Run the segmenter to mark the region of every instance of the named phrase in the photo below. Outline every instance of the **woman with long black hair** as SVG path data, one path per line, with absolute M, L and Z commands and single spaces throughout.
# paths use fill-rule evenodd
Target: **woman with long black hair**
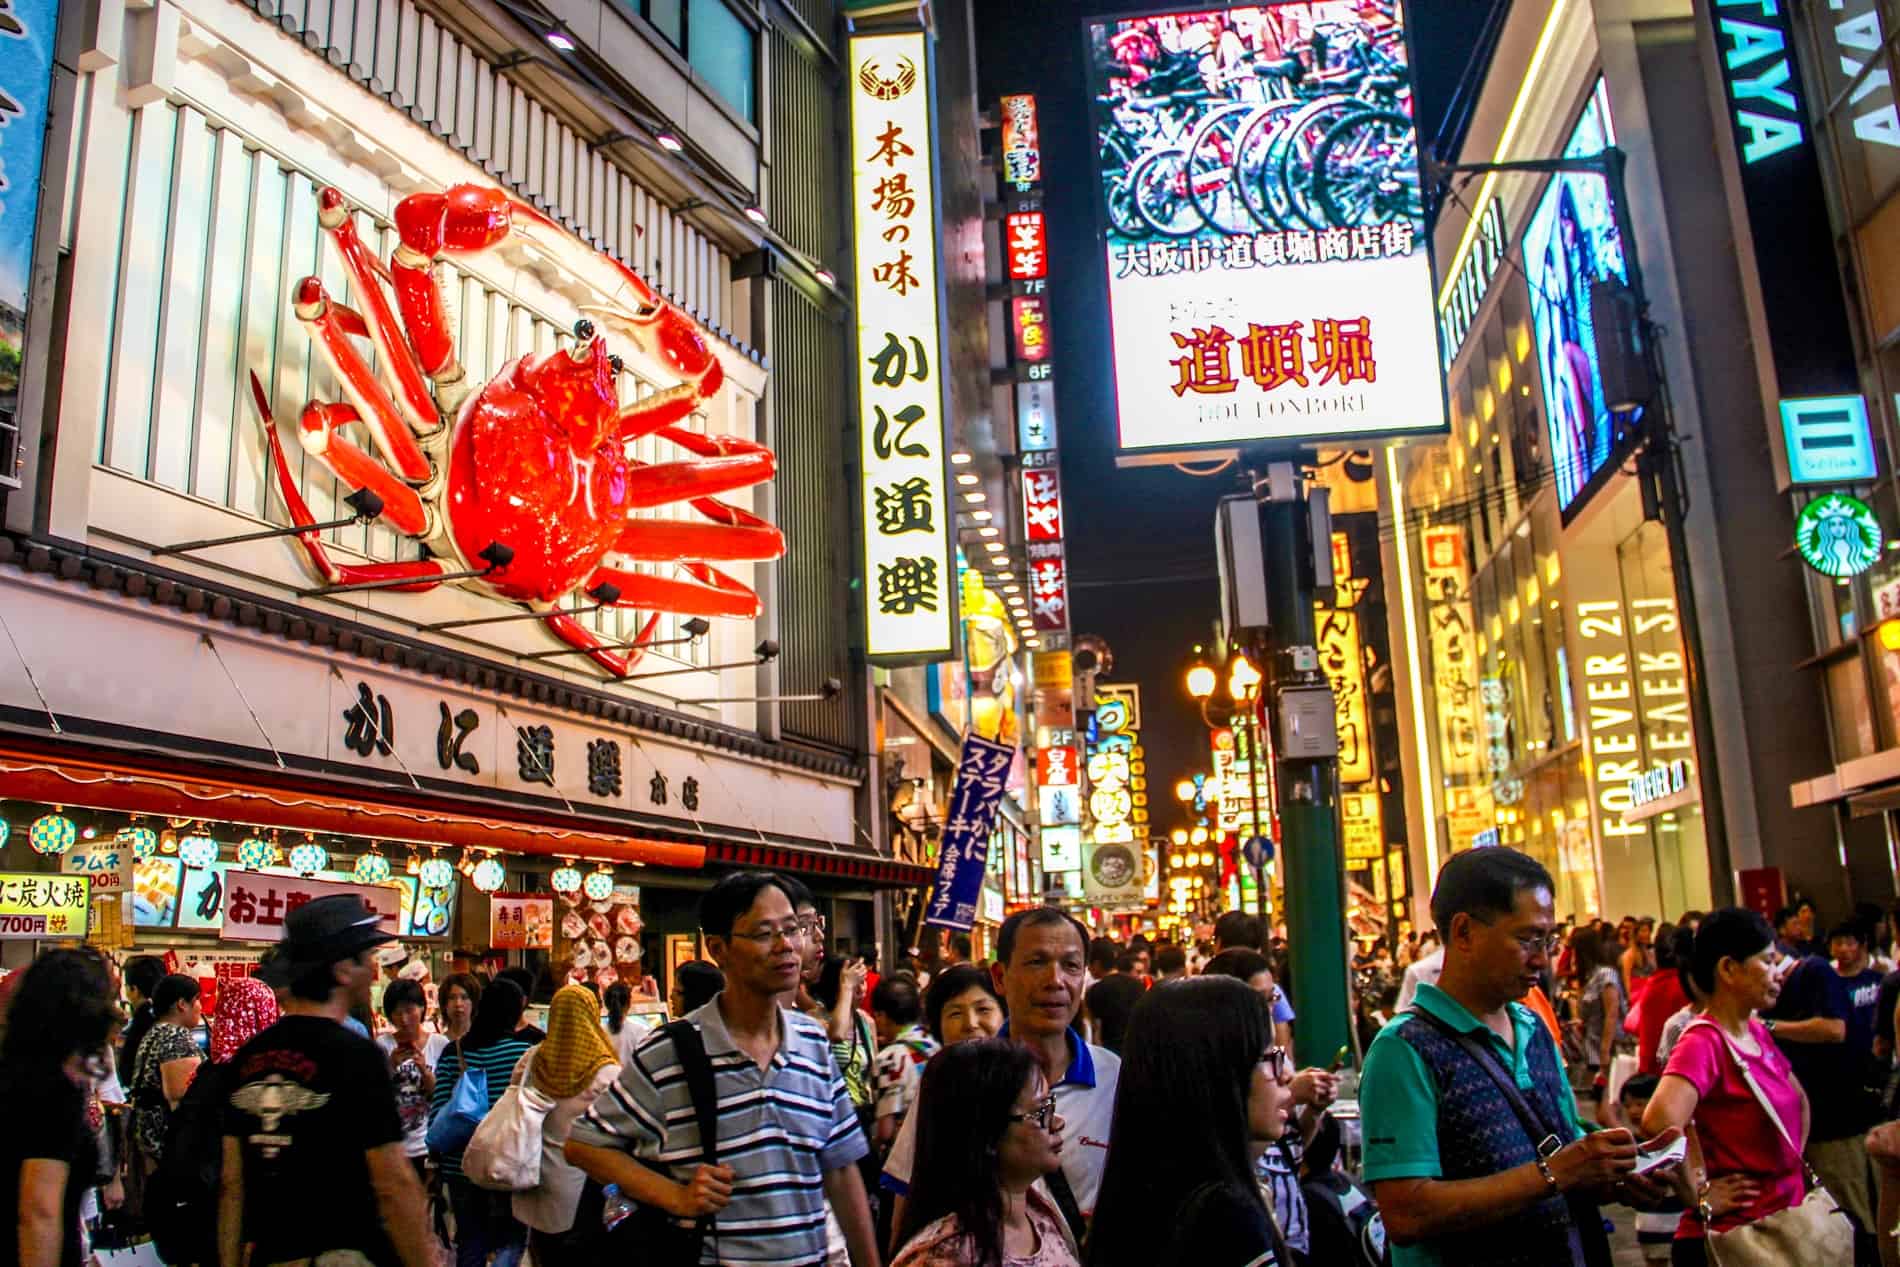
M 1152 990 L 1135 1008 L 1126 1037 L 1106 1167 L 1087 1243 L 1088 1267 L 1288 1267 L 1290 1259 L 1254 1175 L 1253 1154 L 1283 1134 L 1292 1099 L 1290 1055 L 1274 1043 L 1270 1014 L 1259 994 L 1233 978 L 1203 976 Z
M 1045 1079 L 1029 1049 L 998 1039 L 962 1043 L 939 1052 L 926 1067 L 917 1104 L 917 1154 L 893 1267 L 1079 1267 L 1062 1216 L 1036 1182 L 1059 1167 L 1062 1123 Z
M 86 1260 L 80 1210 L 85 1191 L 99 1182 L 96 1123 L 89 1119 L 89 1088 L 109 1066 L 107 1048 L 124 1018 L 114 1005 L 117 992 L 109 963 L 94 949 L 51 950 L 20 971 L 5 1005 L 4 1039 L 0 1041 L 0 1135 L 0 1208 L 11 1217 L 0 1218 L 0 1262 L 80 1267 Z

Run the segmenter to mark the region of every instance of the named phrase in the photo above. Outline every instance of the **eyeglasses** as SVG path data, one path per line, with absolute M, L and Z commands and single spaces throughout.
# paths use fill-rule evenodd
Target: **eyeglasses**
M 822 932 L 826 926 L 824 916 L 815 913 L 799 916 L 797 921 L 800 928 L 810 935 L 816 935 Z
M 1548 932 L 1537 930 L 1531 930 L 1513 937 L 1523 955 L 1530 957 L 1536 954 L 1554 955 L 1560 951 L 1564 942 L 1562 934 L 1554 931 Z M 1496 921 L 1492 921 L 1486 926 L 1494 926 Z
M 749 932 L 733 931 L 729 936 L 735 940 L 744 940 L 761 949 L 767 948 L 777 940 L 783 938 L 788 944 L 801 941 L 807 933 L 803 920 L 779 926 L 766 925 Z
M 1267 1066 L 1270 1076 L 1276 1083 L 1284 1083 L 1288 1080 L 1291 1069 L 1291 1062 L 1287 1049 L 1278 1045 L 1265 1049 L 1259 1062 Z
M 1011 1113 L 1007 1119 L 1014 1122 L 1033 1123 L 1040 1129 L 1046 1131 L 1050 1130 L 1056 1113 L 1056 1098 L 1053 1091 L 1038 1102 L 1035 1108 L 1025 1113 Z

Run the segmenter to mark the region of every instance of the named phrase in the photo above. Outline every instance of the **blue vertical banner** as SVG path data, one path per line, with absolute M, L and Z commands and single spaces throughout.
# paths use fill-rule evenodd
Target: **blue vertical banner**
M 0 408 L 9 410 L 17 392 L 38 205 L 59 0 L 8 0 L 0 5 Z
M 965 733 L 941 844 L 937 876 L 927 907 L 925 924 L 967 932 L 973 925 L 986 866 L 989 841 L 1015 751 L 1014 746 Z

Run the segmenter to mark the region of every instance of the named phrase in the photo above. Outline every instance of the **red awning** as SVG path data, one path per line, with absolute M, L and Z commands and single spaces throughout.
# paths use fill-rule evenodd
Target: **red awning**
M 0 796 L 62 805 L 175 818 L 202 818 L 268 827 L 545 856 L 699 869 L 708 861 L 705 844 L 602 832 L 599 822 L 561 813 L 492 801 L 458 804 L 449 798 L 382 785 L 361 785 L 295 771 L 223 767 L 188 758 L 13 734 L 0 737 Z

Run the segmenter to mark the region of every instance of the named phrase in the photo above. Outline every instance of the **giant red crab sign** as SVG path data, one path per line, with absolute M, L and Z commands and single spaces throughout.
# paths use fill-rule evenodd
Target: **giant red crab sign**
M 435 261 L 490 249 L 517 232 L 546 241 L 562 232 L 542 214 L 495 189 L 457 184 L 445 192 L 408 195 L 395 208 L 400 244 L 387 266 L 364 247 L 340 192 L 326 187 L 319 194 L 319 220 L 353 280 L 362 311 L 341 304 L 312 276 L 295 288 L 294 311 L 340 383 L 346 402 L 309 401 L 299 421 L 301 446 L 345 483 L 380 498 L 383 521 L 426 546 L 424 558 L 394 563 L 333 563 L 315 530 L 297 534 L 311 566 L 328 586 L 367 585 L 418 593 L 449 581 L 516 602 L 540 613 L 548 629 L 612 676 L 624 676 L 649 644 L 661 613 L 751 618 L 761 606 L 753 590 L 712 565 L 716 562 L 770 560 L 784 553 L 779 530 L 714 495 L 769 480 L 776 469 L 772 451 L 746 439 L 698 434 L 676 426 L 718 391 L 724 376 L 718 358 L 692 320 L 611 259 L 634 297 L 634 308 L 585 307 L 571 347 L 506 363 L 485 385 L 470 384 L 457 358 Z M 615 387 L 622 360 L 609 352 L 595 320 L 653 352 L 684 381 L 625 407 Z M 561 605 L 578 590 L 599 602 L 652 611 L 626 655 L 603 643 Z M 250 376 L 278 484 L 296 527 L 317 523 L 295 485 L 260 382 Z M 627 456 L 628 443 L 646 435 L 661 436 L 694 456 L 684 460 L 649 464 Z M 638 519 L 632 512 L 683 501 L 706 521 Z M 625 566 L 636 561 L 674 563 L 685 576 L 655 576 Z M 367 432 L 376 456 L 345 434 L 353 423 Z M 373 345 L 382 377 L 371 371 L 358 339 Z

